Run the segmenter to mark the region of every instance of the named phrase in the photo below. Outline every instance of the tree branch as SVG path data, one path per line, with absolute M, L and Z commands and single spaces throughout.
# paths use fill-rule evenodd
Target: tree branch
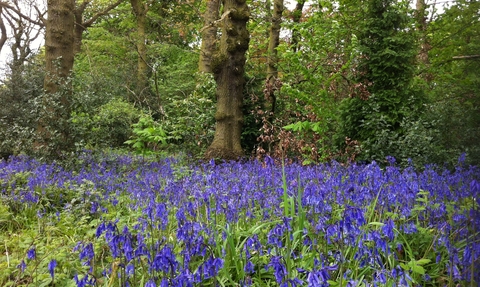
M 208 25 L 203 27 L 200 31 L 200 33 L 209 28 L 216 26 L 218 26 L 218 24 L 226 18 L 229 14 L 233 12 L 233 10 L 229 10 L 225 12 L 224 12 L 220 19 L 217 20 L 213 22 Z
M 10 10 L 16 14 L 20 17 L 26 20 L 31 23 L 32 23 L 41 27 L 44 27 L 45 25 L 42 15 L 39 14 L 39 20 L 35 20 L 28 16 L 22 13 L 21 11 L 10 5 L 6 2 L 0 2 L 0 7 L 6 8 L 6 9 Z M 37 13 L 40 12 L 36 6 Z
M 7 33 L 4 21 L 3 20 L 3 12 L 2 14 L 3 7 L 0 7 L 0 29 L 1 33 L 0 44 L 0 51 L 1 51 L 4 45 L 7 40 Z
M 82 26 L 86 28 L 89 27 L 100 17 L 108 14 L 108 12 L 109 12 L 115 8 L 125 0 L 117 0 L 116 2 L 110 5 L 104 9 L 104 10 L 97 13 L 88 20 L 80 24 L 82 25 Z M 86 0 L 84 3 L 87 2 Z
M 452 57 L 452 59 L 459 60 L 467 59 L 471 59 L 480 58 L 480 55 L 463 55 L 461 56 L 456 56 Z

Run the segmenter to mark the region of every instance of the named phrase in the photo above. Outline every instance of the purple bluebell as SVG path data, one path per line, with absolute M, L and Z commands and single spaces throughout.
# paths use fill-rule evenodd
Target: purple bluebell
M 26 268 L 26 264 L 24 260 L 23 260 L 17 265 L 17 269 L 18 267 L 22 273 L 24 272 Z
M 395 225 L 392 219 L 389 219 L 382 227 L 382 231 L 383 235 L 387 237 L 388 240 L 393 241 L 395 237 L 395 235 L 394 231 Z
M 51 278 L 54 279 L 55 269 L 57 265 L 57 261 L 54 259 L 53 259 L 49 262 L 48 267 L 48 268 Z
M 27 258 L 30 260 L 32 260 L 36 258 L 36 252 L 35 247 L 30 248 L 27 252 Z
M 151 279 L 147 281 L 145 285 L 145 287 L 157 287 L 157 286 L 154 280 L 152 279 Z
M 80 279 L 77 273 L 74 277 L 74 280 L 78 287 L 94 286 L 96 281 L 94 277 L 90 278 L 88 274 L 84 276 Z
M 286 268 L 282 262 L 282 257 L 280 256 L 272 256 L 270 259 L 270 263 L 266 265 L 265 269 L 269 269 L 269 267 L 272 267 L 274 271 L 274 275 L 278 284 L 281 284 L 285 280 L 287 275 L 287 271 Z

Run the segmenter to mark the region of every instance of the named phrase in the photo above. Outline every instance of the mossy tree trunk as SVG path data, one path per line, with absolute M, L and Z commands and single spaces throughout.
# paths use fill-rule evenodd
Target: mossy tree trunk
M 243 96 L 243 91 L 245 82 L 244 75 L 244 71 L 246 58 L 245 54 L 248 49 L 250 37 L 247 28 L 247 23 L 250 16 L 250 12 L 245 0 L 223 0 L 223 14 L 219 21 L 221 22 L 222 32 L 219 48 L 212 59 L 211 67 L 214 74 L 217 85 L 216 95 L 217 99 L 217 104 L 215 117 L 216 121 L 215 135 L 212 143 L 207 150 L 205 156 L 209 158 L 237 159 L 243 155 L 243 151 L 241 145 L 241 134 L 244 117 L 242 112 Z

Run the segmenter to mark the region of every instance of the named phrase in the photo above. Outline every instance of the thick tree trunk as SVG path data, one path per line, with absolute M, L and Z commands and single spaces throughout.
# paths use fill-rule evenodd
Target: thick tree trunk
M 271 18 L 271 24 L 269 34 L 269 39 L 267 63 L 267 76 L 265 86 L 266 107 L 266 111 L 270 112 L 270 116 L 274 114 L 275 109 L 275 105 L 276 101 L 275 94 L 279 87 L 278 82 L 278 71 L 277 67 L 278 63 L 278 56 L 277 49 L 279 45 L 280 41 L 280 33 L 282 18 L 282 14 L 284 9 L 284 5 L 283 0 L 275 0 L 274 5 L 273 14 Z
M 47 96 L 43 98 L 44 109 L 40 114 L 39 119 L 37 124 L 36 139 L 34 143 L 34 150 L 43 154 L 51 156 L 58 156 L 61 152 L 71 148 L 72 143 L 69 139 L 66 122 L 70 114 L 70 101 L 71 83 L 68 78 L 70 76 L 74 61 L 74 16 L 75 0 L 47 0 L 48 18 L 46 22 L 45 51 L 46 71 L 44 82 L 44 89 Z
M 249 33 L 247 29 L 247 23 L 250 16 L 250 12 L 245 0 L 223 0 L 224 13 L 221 18 L 222 30 L 219 51 L 214 55 L 211 68 L 214 73 L 217 86 L 216 97 L 217 95 L 217 107 L 215 116 L 216 122 L 216 128 L 213 142 L 206 151 L 206 158 L 237 159 L 243 155 L 243 151 L 241 147 L 241 134 L 244 117 L 242 112 L 243 96 L 243 90 L 245 82 L 244 75 L 244 70 L 246 58 L 245 54 L 249 46 Z
M 137 37 L 136 42 L 138 58 L 137 63 L 137 84 L 136 91 L 138 99 L 141 101 L 141 104 L 146 104 L 146 90 L 148 86 L 148 71 L 147 58 L 146 35 L 146 16 L 148 11 L 147 7 L 143 2 L 143 0 L 130 0 L 132 7 L 134 13 L 136 18 L 136 27 Z
M 199 61 L 198 68 L 199 66 L 199 72 L 212 73 L 211 65 L 213 53 L 214 53 L 216 49 L 217 31 L 217 25 L 215 25 L 215 21 L 217 21 L 219 17 L 220 0 L 206 0 L 206 10 L 204 14 L 204 26 L 201 31 L 202 39 Z
M 75 0 L 48 0 L 48 19 L 46 23 L 45 51 L 46 65 L 46 75 L 44 84 L 44 88 L 47 93 L 54 93 L 58 91 L 61 86 L 66 84 L 66 80 L 70 74 L 73 67 L 74 57 L 74 14 Z M 65 104 L 69 101 L 65 101 Z

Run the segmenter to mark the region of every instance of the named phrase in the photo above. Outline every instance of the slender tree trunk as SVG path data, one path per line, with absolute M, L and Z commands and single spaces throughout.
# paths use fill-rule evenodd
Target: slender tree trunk
M 306 0 L 298 0 L 296 4 L 295 8 L 292 13 L 292 18 L 293 22 L 298 24 L 300 21 L 303 11 L 304 5 Z M 292 39 L 291 44 L 293 48 L 294 51 L 297 51 L 299 47 L 300 38 L 300 34 L 296 28 L 295 27 L 292 31 Z
M 212 73 L 211 64 L 213 55 L 216 49 L 217 33 L 217 25 L 215 25 L 215 21 L 219 19 L 219 14 L 220 0 L 206 0 L 206 10 L 204 16 L 204 26 L 201 31 L 202 39 L 199 61 L 198 68 L 199 66 L 199 72 Z
M 222 34 L 220 41 L 219 51 L 214 55 L 211 67 L 214 73 L 217 86 L 216 97 L 217 95 L 217 105 L 215 117 L 216 121 L 216 126 L 214 140 L 207 150 L 205 156 L 209 158 L 237 159 L 243 155 L 243 151 L 241 145 L 241 134 L 244 117 L 242 112 L 243 96 L 243 91 L 245 82 L 244 71 L 246 58 L 245 54 L 248 49 L 250 36 L 246 26 L 250 16 L 250 12 L 245 0 L 223 0 L 223 14 L 221 18 Z
M 429 65 L 428 51 L 431 47 L 428 41 L 427 36 L 427 23 L 426 10 L 427 6 L 426 5 L 425 0 L 416 0 L 416 13 L 417 29 L 420 35 L 420 50 L 418 55 L 418 59 L 421 64 Z
M 81 50 L 83 34 L 87 27 L 86 28 L 83 24 L 83 14 L 89 2 L 88 0 L 84 0 L 80 5 L 76 6 L 76 7 L 74 11 L 75 22 L 74 31 L 74 53 L 76 54 L 80 52 Z
M 134 13 L 136 18 L 136 28 L 137 36 L 136 42 L 138 58 L 137 63 L 137 83 L 136 92 L 138 97 L 142 104 L 146 104 L 146 100 L 145 96 L 147 91 L 145 91 L 148 87 L 148 71 L 147 58 L 146 35 L 146 17 L 148 10 L 147 6 L 143 2 L 142 0 L 130 0 L 132 7 Z
M 278 71 L 277 67 L 278 63 L 278 54 L 277 49 L 279 45 L 280 41 L 280 33 L 282 18 L 282 14 L 284 9 L 284 5 L 283 0 L 275 0 L 274 5 L 273 14 L 271 18 L 271 24 L 269 34 L 269 38 L 267 64 L 267 76 L 265 86 L 265 93 L 266 101 L 267 105 L 266 110 L 270 112 L 270 116 L 274 114 L 276 101 L 275 92 L 279 89 L 278 76 Z

